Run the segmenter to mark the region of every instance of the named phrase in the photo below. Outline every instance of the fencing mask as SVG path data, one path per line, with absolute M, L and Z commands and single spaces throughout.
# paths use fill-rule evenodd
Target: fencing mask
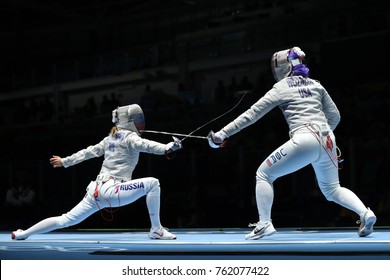
M 305 53 L 298 47 L 293 47 L 293 48 L 280 51 L 273 54 L 271 61 L 271 66 L 274 77 L 277 82 L 288 76 L 296 69 L 299 74 L 308 77 L 309 69 L 302 63 L 305 56 Z
M 121 129 L 128 130 L 135 132 L 140 135 L 142 130 L 144 130 L 145 126 L 145 120 L 143 112 L 141 108 L 138 104 L 132 104 L 130 105 L 122 106 L 112 111 L 112 121 L 120 131 Z

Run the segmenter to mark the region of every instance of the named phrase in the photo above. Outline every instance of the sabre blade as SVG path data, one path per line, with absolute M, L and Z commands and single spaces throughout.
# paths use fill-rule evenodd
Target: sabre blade
M 181 136 L 185 137 L 180 140 L 182 143 L 185 139 L 189 138 L 193 138 L 204 139 L 208 140 L 208 138 L 204 136 L 193 135 L 194 133 L 213 122 L 221 118 L 229 113 L 235 109 L 241 102 L 245 96 L 248 92 L 249 91 L 241 91 L 242 95 L 238 102 L 231 109 L 224 113 L 216 117 L 197 128 L 188 134 L 183 134 L 167 132 L 160 131 L 146 130 L 141 130 L 141 132 L 155 133 L 158 134 L 164 134 L 172 136 Z
M 243 91 L 242 94 L 241 98 L 239 100 L 235 105 L 235 106 L 226 112 L 218 116 L 202 125 L 191 132 L 186 136 L 182 139 L 180 140 L 183 141 L 187 138 L 191 137 L 193 133 L 194 133 L 206 126 L 215 121 L 221 118 L 229 113 L 235 109 L 241 102 L 245 96 L 248 92 L 249 91 Z M 207 140 L 207 137 L 206 138 Z
M 147 130 L 141 130 L 141 132 L 152 133 L 157 134 L 161 134 L 173 136 L 180 136 L 184 137 L 202 139 L 206 139 L 207 141 L 207 137 L 203 136 L 193 135 L 184 134 L 168 132 L 161 131 Z

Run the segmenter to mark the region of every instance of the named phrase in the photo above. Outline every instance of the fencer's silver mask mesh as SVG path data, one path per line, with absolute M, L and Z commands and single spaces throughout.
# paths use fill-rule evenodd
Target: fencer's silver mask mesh
M 271 61 L 271 67 L 273 74 L 274 77 L 276 81 L 279 81 L 288 76 L 289 76 L 294 66 L 302 63 L 302 59 L 305 57 L 305 53 L 298 47 L 293 47 L 293 48 L 280 51 L 277 52 L 273 54 Z M 293 57 L 295 58 L 289 57 L 289 56 L 291 52 L 293 52 L 299 57 L 297 58 Z
M 140 135 L 145 128 L 145 120 L 143 112 L 141 108 L 138 104 L 130 104 L 132 105 L 122 106 L 112 111 L 112 121 L 120 131 L 121 129 L 128 130 L 135 132 Z

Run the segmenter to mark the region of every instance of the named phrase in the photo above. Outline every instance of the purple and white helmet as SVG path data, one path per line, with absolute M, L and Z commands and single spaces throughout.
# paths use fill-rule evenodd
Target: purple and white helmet
M 135 132 L 140 135 L 145 128 L 145 120 L 143 112 L 141 108 L 138 104 L 132 104 L 130 105 L 122 106 L 112 111 L 112 121 L 116 126 L 120 130 L 124 129 L 125 130 L 129 130 Z
M 297 74 L 307 77 L 309 73 L 309 69 L 303 64 L 303 60 L 306 54 L 298 47 L 293 47 L 293 48 L 280 51 L 273 54 L 271 61 L 271 67 L 275 80 L 279 81 L 286 77 L 290 76 L 293 72 L 295 67 L 299 69 L 304 71 L 297 71 Z

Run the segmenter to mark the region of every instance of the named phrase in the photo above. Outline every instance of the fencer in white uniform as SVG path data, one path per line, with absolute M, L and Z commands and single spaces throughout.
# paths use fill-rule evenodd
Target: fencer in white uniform
M 133 179 L 132 174 L 138 162 L 140 152 L 163 155 L 181 148 L 181 143 L 175 142 L 165 144 L 145 139 L 140 137 L 140 131 L 144 129 L 145 121 L 141 107 L 135 104 L 119 107 L 113 111 L 113 121 L 115 125 L 111 130 L 110 134 L 97 144 L 86 148 L 64 158 L 55 155 L 49 160 L 53 167 L 70 167 L 88 159 L 105 156 L 98 177 L 88 185 L 86 195 L 73 209 L 63 215 L 44 219 L 26 230 L 19 230 L 12 232 L 12 239 L 23 240 L 34 234 L 44 233 L 78 224 L 99 210 L 127 205 L 146 195 L 146 201 L 151 223 L 151 228 L 148 236 L 152 239 L 176 239 L 176 236 L 166 230 L 160 223 L 160 184 L 158 179 L 151 177 Z
M 208 136 L 210 146 L 214 148 L 223 147 L 226 143 L 227 138 L 237 133 L 248 126 L 256 122 L 275 107 L 279 107 L 284 115 L 289 127 L 290 139 L 270 154 L 259 167 L 256 173 L 256 200 L 259 217 L 259 221 L 252 232 L 246 235 L 246 239 L 257 239 L 276 233 L 271 218 L 271 210 L 274 199 L 274 188 L 273 183 L 277 178 L 296 171 L 310 164 L 313 166 L 319 187 L 328 201 L 332 201 L 354 212 L 360 217 L 358 235 L 363 237 L 372 233 L 376 218 L 372 210 L 366 207 L 356 194 L 347 188 L 341 187 L 339 182 L 337 149 L 335 137 L 333 132 L 340 121 L 340 113 L 327 91 L 318 81 L 309 78 L 309 70 L 303 62 L 305 54 L 299 47 L 289 49 L 276 52 L 271 58 L 271 66 L 276 82 L 269 91 L 247 110 L 215 134 L 212 130 Z

